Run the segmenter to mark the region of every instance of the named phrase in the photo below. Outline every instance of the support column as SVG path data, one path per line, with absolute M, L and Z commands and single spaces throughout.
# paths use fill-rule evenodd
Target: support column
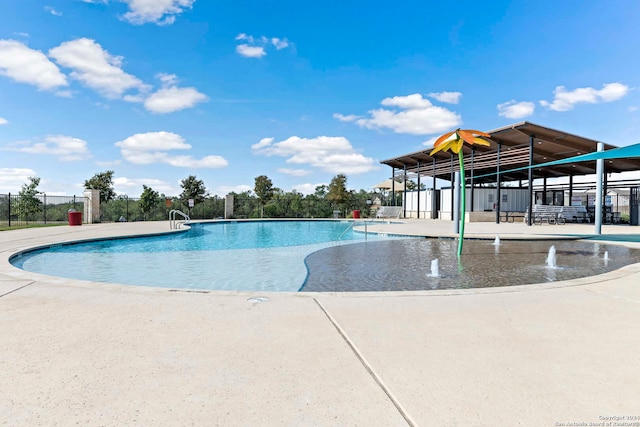
M 596 162 L 596 189 L 595 212 L 595 235 L 602 235 L 602 224 L 603 202 L 602 194 L 603 188 L 603 181 L 604 159 L 598 159 Z M 604 151 L 604 143 L 598 141 L 597 146 L 597 151 L 600 152 Z
M 392 206 L 394 206 L 396 205 L 395 194 L 395 167 L 392 167 L 391 188 Z
M 474 165 L 475 147 L 472 147 L 471 154 L 471 166 L 470 187 L 470 212 L 474 212 Z
M 573 205 L 572 204 L 573 192 L 573 174 L 569 175 L 569 206 Z
M 532 170 L 533 162 L 534 138 L 531 134 L 529 144 L 529 158 L 528 181 L 528 187 L 529 185 L 528 194 L 529 203 L 528 210 L 528 214 L 527 225 L 532 227 L 533 221 L 533 217 L 532 219 L 533 211 L 533 200 L 534 196 L 533 191 L 533 168 Z
M 418 160 L 417 165 L 417 174 L 418 172 L 417 181 L 417 190 L 418 188 L 417 195 L 417 219 L 421 218 L 420 217 L 420 191 L 421 193 L 420 185 L 421 181 L 420 180 L 421 175 L 420 172 L 420 163 Z
M 454 162 L 453 158 L 454 160 L 453 154 L 451 154 L 450 168 L 451 178 L 451 186 L 452 184 L 451 191 L 451 216 L 452 220 L 453 220 L 455 205 L 454 201 L 455 197 L 455 190 L 456 186 L 454 184 L 455 178 L 455 174 L 453 168 Z
M 432 174 L 433 180 L 432 187 L 432 216 L 431 214 L 432 219 L 436 219 L 438 216 L 437 208 L 436 177 L 436 161 L 434 157 L 432 160 Z
M 402 206 L 403 208 L 403 218 L 407 217 L 406 213 L 407 197 L 407 170 L 406 163 L 403 168 L 403 185 L 404 183 L 403 190 Z
M 546 175 L 543 179 L 543 186 L 542 203 L 543 205 L 547 205 L 547 178 Z
M 99 223 L 101 215 L 100 210 L 100 191 L 96 189 L 92 189 L 88 190 L 85 190 L 83 194 L 84 198 L 84 217 L 83 221 L 88 224 Z
M 606 198 L 608 191 L 608 185 L 607 166 L 606 162 L 603 161 L 603 213 L 603 219 L 606 223 L 607 220 L 606 215 L 607 208 L 606 207 Z M 611 220 L 612 218 L 612 213 L 610 218 Z
M 225 196 L 224 211 L 224 215 L 225 219 L 228 219 L 233 217 L 234 213 L 234 196 L 233 194 L 229 194 Z
M 500 223 L 501 199 L 501 183 L 500 166 L 501 144 L 502 143 L 498 143 L 497 154 L 497 166 L 496 173 L 497 171 L 496 180 L 497 187 L 496 208 L 496 224 Z

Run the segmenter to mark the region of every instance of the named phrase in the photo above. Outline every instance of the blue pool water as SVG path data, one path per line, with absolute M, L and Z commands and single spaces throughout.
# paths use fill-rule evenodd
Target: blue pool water
M 352 223 L 347 221 L 252 221 L 248 222 L 226 222 L 191 224 L 191 229 L 186 232 L 159 236 L 105 240 L 65 245 L 60 245 L 19 255 L 11 260 L 14 266 L 32 272 L 68 278 L 102 282 L 161 287 L 214 290 L 279 291 L 297 291 L 303 284 L 307 275 L 305 259 L 311 253 L 329 247 L 368 240 L 390 239 L 390 237 L 354 232 L 351 228 Z

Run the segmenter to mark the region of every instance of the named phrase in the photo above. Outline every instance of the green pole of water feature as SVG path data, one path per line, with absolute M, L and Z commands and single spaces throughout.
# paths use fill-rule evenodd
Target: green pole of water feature
M 464 236 L 465 219 L 466 205 L 466 180 L 464 166 L 464 162 L 463 153 L 461 149 L 458 153 L 460 168 L 460 195 L 459 234 L 459 238 L 457 255 L 460 257 L 462 253 Z

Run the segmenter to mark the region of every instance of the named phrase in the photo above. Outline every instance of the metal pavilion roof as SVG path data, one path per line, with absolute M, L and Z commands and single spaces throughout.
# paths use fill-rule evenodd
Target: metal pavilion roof
M 477 177 L 476 183 L 496 181 L 495 173 L 498 165 L 498 144 L 500 144 L 500 171 L 520 168 L 529 165 L 529 150 L 531 139 L 533 137 L 533 165 L 541 164 L 572 157 L 597 151 L 597 141 L 527 122 L 521 122 L 489 131 L 490 137 L 490 147 L 474 146 L 473 162 L 472 160 L 472 148 L 466 144 L 463 148 L 465 159 L 465 170 Z M 398 169 L 395 175 L 402 176 L 406 167 L 408 176 L 434 176 L 441 179 L 450 180 L 450 172 L 459 170 L 457 158 L 447 152 L 436 152 L 432 158 L 429 154 L 430 148 L 381 161 L 381 163 Z M 586 175 L 596 173 L 596 161 L 561 164 L 532 169 L 533 178 L 556 177 L 574 175 Z M 617 158 L 605 160 L 605 172 L 640 171 L 640 158 Z M 528 180 L 528 170 L 519 170 L 502 174 L 502 181 Z M 618 147 L 609 144 L 605 144 L 605 151 Z

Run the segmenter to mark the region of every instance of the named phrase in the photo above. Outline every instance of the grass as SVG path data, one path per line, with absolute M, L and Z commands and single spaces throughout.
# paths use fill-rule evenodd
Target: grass
M 58 226 L 69 225 L 66 223 L 50 223 L 46 224 L 33 224 L 19 225 L 8 227 L 10 226 L 4 225 L 0 225 L 0 231 L 16 230 L 21 229 L 32 228 L 36 228 L 49 227 Z

